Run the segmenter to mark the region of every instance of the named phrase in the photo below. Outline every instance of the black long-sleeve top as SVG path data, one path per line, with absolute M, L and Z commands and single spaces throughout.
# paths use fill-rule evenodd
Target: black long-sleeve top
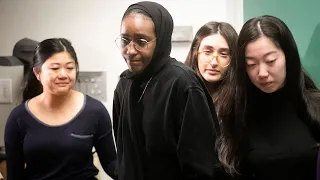
M 316 141 L 312 135 L 307 125 L 304 123 L 303 118 L 307 118 L 300 113 L 298 107 L 294 105 L 292 99 L 288 98 L 283 89 L 271 94 L 258 93 L 249 105 L 250 112 L 248 114 L 248 123 L 247 148 L 243 157 L 242 169 L 244 174 L 243 179 L 266 180 L 309 180 L 316 179 L 316 171 L 318 152 L 319 147 Z

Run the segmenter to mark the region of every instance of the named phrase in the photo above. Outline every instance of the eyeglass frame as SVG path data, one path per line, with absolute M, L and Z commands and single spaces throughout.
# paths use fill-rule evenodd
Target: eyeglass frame
M 130 39 L 129 43 L 122 48 L 117 45 L 117 40 L 120 39 L 128 40 L 126 39 L 120 35 L 114 40 L 116 44 L 116 46 L 120 49 L 124 49 L 128 48 L 132 41 L 133 43 L 134 48 L 138 51 L 145 50 L 149 49 L 148 48 L 149 43 L 150 43 L 157 39 L 157 37 L 156 37 L 153 39 L 149 41 L 143 38 L 140 38 L 140 40 L 145 40 L 146 44 L 146 48 L 141 48 L 141 46 L 140 46 L 135 42 L 131 39 L 128 38 L 129 41 Z M 138 45 L 138 49 L 137 47 Z
M 211 59 L 209 64 L 213 61 L 214 57 L 216 59 L 218 66 L 222 67 L 228 67 L 230 65 L 231 61 L 231 55 L 230 54 L 222 55 L 219 53 L 216 54 L 218 55 L 214 55 L 214 52 L 213 54 L 209 55 L 213 58 Z M 228 56 L 229 57 L 229 61 L 227 65 L 223 66 L 221 66 L 219 62 L 218 63 L 219 60 L 217 59 L 221 56 Z M 206 51 L 198 51 L 198 56 L 203 53 L 206 53 Z

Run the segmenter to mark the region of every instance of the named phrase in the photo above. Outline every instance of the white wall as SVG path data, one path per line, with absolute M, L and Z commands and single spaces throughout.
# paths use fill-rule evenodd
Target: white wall
M 39 41 L 53 37 L 64 37 L 72 41 L 78 56 L 80 67 L 80 71 L 107 71 L 107 102 L 104 103 L 111 114 L 112 106 L 113 91 L 117 83 L 119 74 L 126 69 L 126 64 L 113 40 L 119 35 L 120 22 L 123 14 L 127 6 L 138 0 L 123 0 L 119 1 L 113 0 L 13 0 L 0 0 L 0 56 L 11 55 L 14 44 L 22 38 L 27 37 Z M 194 29 L 194 34 L 205 23 L 209 21 L 225 21 L 230 23 L 239 31 L 242 25 L 242 0 L 155 0 L 167 8 L 173 17 L 175 25 L 192 25 Z M 183 44 L 174 44 L 171 55 L 180 61 L 184 61 L 190 47 L 190 42 Z M 102 179 L 106 178 L 104 174 Z

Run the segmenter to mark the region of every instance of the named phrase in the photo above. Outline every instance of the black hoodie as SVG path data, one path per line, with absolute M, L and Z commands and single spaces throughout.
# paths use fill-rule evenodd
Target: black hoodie
M 150 15 L 154 23 L 156 32 L 157 40 L 156 48 L 152 59 L 150 63 L 142 73 L 133 73 L 128 70 L 123 72 L 114 93 L 113 114 L 114 130 L 117 144 L 118 156 L 118 180 L 124 180 L 194 180 L 198 179 L 200 180 L 213 179 L 214 169 L 218 162 L 215 150 L 216 131 L 215 130 L 217 119 L 210 95 L 205 88 L 205 86 L 192 69 L 170 57 L 171 47 L 171 37 L 173 29 L 173 21 L 171 16 L 167 10 L 159 4 L 152 2 L 140 2 L 131 6 L 126 10 L 139 9 L 144 11 Z

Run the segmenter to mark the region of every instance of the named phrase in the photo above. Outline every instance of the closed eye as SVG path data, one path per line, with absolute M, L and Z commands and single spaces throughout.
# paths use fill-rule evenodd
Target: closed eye
M 220 55 L 223 56 L 228 56 L 230 54 L 226 52 L 221 52 Z
M 212 55 L 213 53 L 213 51 L 209 50 L 203 50 L 204 54 L 207 55 Z
M 247 64 L 247 67 L 252 67 L 256 65 L 257 64 Z
M 267 61 L 268 64 L 271 64 L 275 62 L 277 60 L 270 60 L 272 61 Z
M 220 53 L 220 56 L 223 58 L 228 58 L 229 56 L 229 54 L 225 53 Z
M 137 41 L 136 39 L 136 44 L 140 46 L 141 47 L 145 47 L 148 43 L 148 41 L 144 39 L 138 39 Z

